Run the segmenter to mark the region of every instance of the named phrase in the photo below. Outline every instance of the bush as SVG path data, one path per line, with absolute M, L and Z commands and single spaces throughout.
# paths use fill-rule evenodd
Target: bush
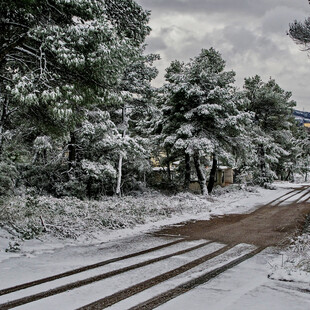
M 17 175 L 18 175 L 16 168 L 13 164 L 5 162 L 0 162 L 0 196 L 10 195 L 14 191 L 17 179 Z

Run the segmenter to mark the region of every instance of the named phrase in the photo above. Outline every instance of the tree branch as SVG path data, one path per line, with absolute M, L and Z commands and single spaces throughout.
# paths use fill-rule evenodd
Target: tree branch
M 29 30 L 30 28 L 28 26 L 18 23 L 10 21 L 6 21 L 5 19 L 1 19 L 1 24 L 4 24 L 11 25 L 23 28 Z
M 10 44 L 0 52 L 0 63 L 3 62 L 7 54 L 9 53 L 22 43 L 25 39 L 26 38 L 26 34 L 24 34 L 20 36 L 20 37 Z
M 7 81 L 11 83 L 13 83 L 13 81 L 12 80 L 7 78 L 4 76 L 0 75 L 0 78 Z

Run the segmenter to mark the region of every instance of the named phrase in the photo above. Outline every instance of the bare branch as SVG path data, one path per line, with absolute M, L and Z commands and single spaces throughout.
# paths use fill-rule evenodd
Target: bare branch
M 12 80 L 7 78 L 4 76 L 0 75 L 0 78 L 7 81 L 11 83 L 13 83 L 13 81 Z
M 26 34 L 24 34 L 20 36 L 20 37 L 10 44 L 0 52 L 0 63 L 3 62 L 7 54 L 8 54 L 17 47 L 25 40 L 26 36 Z
M 15 48 L 16 50 L 29 55 L 32 56 L 37 59 L 40 59 L 40 57 L 36 54 L 30 51 L 29 50 L 22 47 L 17 47 Z
M 7 116 L 8 116 L 19 110 L 18 108 L 15 108 L 7 112 Z
M 18 23 L 10 21 L 3 19 L 1 19 L 1 24 L 4 24 L 11 25 L 23 28 L 29 30 L 30 28 L 28 26 Z
M 59 14 L 62 16 L 66 17 L 66 15 L 54 6 L 49 3 L 49 1 L 46 1 L 47 5 L 54 10 Z

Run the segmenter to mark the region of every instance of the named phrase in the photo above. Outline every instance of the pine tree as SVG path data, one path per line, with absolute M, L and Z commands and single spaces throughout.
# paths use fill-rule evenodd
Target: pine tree
M 115 87 L 131 58 L 140 53 L 140 45 L 149 31 L 147 24 L 150 15 L 133 1 L 127 0 L 120 3 L 116 1 L 72 1 L 56 0 L 48 1 L 31 0 L 27 1 L 1 1 L 1 8 L 2 13 L 0 42 L 2 43 L 0 52 L 1 92 L 2 100 L 7 103 L 2 105 L 7 110 L 9 106 L 19 103 L 18 110 L 46 131 L 59 127 L 60 131 L 64 130 L 63 125 L 65 121 L 72 127 L 72 123 L 78 122 L 83 111 L 80 107 L 84 105 L 88 105 L 106 98 L 110 89 Z
M 271 182 L 275 179 L 286 169 L 287 163 L 286 158 L 290 158 L 294 144 L 292 144 L 293 138 L 292 130 L 294 130 L 296 123 L 291 110 L 295 106 L 295 102 L 290 99 L 292 93 L 284 91 L 272 78 L 265 84 L 257 74 L 255 77 L 245 79 L 244 89 L 249 101 L 248 110 L 254 113 L 254 123 L 252 129 L 252 142 L 255 149 L 255 156 L 252 160 L 255 181 L 262 185 Z
M 288 35 L 293 39 L 295 43 L 302 46 L 304 50 L 309 52 L 310 48 L 310 17 L 307 17 L 304 22 L 298 22 L 296 19 L 293 24 L 292 22 L 289 26 L 289 30 Z
M 214 182 L 214 177 L 218 158 L 226 161 L 231 159 L 233 149 L 239 146 L 239 136 L 245 132 L 244 124 L 250 119 L 251 115 L 242 110 L 245 101 L 233 86 L 235 73 L 231 71 L 225 71 L 225 62 L 217 51 L 212 48 L 208 50 L 203 49 L 199 55 L 186 64 L 177 61 L 173 62 L 167 70 L 166 78 L 167 82 L 164 88 L 163 128 L 162 133 L 164 147 L 174 152 L 191 155 L 193 159 L 202 194 L 211 193 Z M 209 182 L 209 187 L 207 190 L 206 183 L 205 170 L 201 162 L 212 155 L 212 167 Z
M 121 187 L 123 164 L 123 159 L 127 159 L 132 163 L 139 160 L 140 164 L 140 173 L 144 170 L 147 165 L 149 154 L 148 156 L 147 144 L 149 144 L 146 140 L 141 137 L 141 133 L 137 127 L 140 120 L 144 118 L 145 111 L 154 92 L 154 90 L 150 83 L 157 76 L 157 69 L 153 67 L 153 62 L 159 58 L 159 56 L 151 54 L 147 55 L 143 55 L 144 48 L 142 48 L 141 53 L 126 69 L 118 90 L 122 96 L 120 98 L 121 100 L 119 105 L 121 117 L 119 121 L 119 130 L 124 142 L 119 151 L 118 169 L 118 173 L 116 191 L 116 195 L 121 195 Z M 128 156 L 132 156 L 131 160 Z
M 141 46 L 150 31 L 148 23 L 150 13 L 142 9 L 135 1 L 129 0 L 122 1 L 110 0 L 81 1 L 65 0 L 25 0 L 21 1 L 0 1 L 1 16 L 0 53 L 0 102 L 1 106 L 0 129 L 0 149 L 3 150 L 3 141 L 7 142 L 4 147 L 8 148 L 21 141 L 26 149 L 35 156 L 37 152 L 39 137 L 47 137 L 60 152 L 48 152 L 58 158 L 68 150 L 69 171 L 77 167 L 77 159 L 82 163 L 84 153 L 78 148 L 81 139 L 80 130 L 86 122 L 93 121 L 95 117 L 90 117 L 91 113 L 103 115 L 118 107 L 122 80 L 129 65 L 135 62 L 142 55 Z M 109 127 L 111 113 L 107 114 L 105 127 L 110 128 L 113 137 L 115 128 Z M 39 164 L 40 155 L 34 161 Z

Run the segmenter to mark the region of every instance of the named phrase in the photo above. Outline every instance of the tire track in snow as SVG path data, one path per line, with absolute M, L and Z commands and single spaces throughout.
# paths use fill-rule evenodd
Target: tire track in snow
M 4 295 L 24 289 L 42 284 L 48 282 L 49 282 L 76 274 L 100 267 L 109 264 L 137 256 L 153 252 L 170 246 L 179 243 L 183 242 L 186 240 L 183 238 L 165 244 L 148 249 L 118 257 L 110 259 L 104 261 L 89 265 L 70 270 L 63 273 L 61 273 L 51 276 L 37 280 L 25 283 L 11 287 L 0 290 L 0 296 Z
M 42 299 L 48 297 L 58 294 L 96 282 L 135 269 L 136 269 L 158 262 L 174 256 L 181 255 L 195 250 L 203 247 L 213 242 L 207 241 L 192 247 L 188 248 L 152 259 L 140 262 L 136 264 L 121 268 L 108 272 L 81 280 L 77 281 L 67 284 L 48 290 L 35 294 L 20 298 L 1 304 L 0 305 L 0 309 L 10 309 L 19 306 Z
M 297 191 L 298 190 L 298 191 L 302 191 L 303 189 L 293 189 L 293 190 L 288 192 L 288 193 L 283 194 L 282 196 L 278 197 L 270 202 L 265 205 L 268 205 L 272 204 L 274 203 L 280 199 L 284 197 Z
M 89 304 L 82 307 L 78 308 L 78 310 L 92 310 L 103 309 L 116 303 L 122 300 L 132 296 L 149 288 L 167 280 L 185 272 L 225 252 L 234 247 L 237 244 L 230 244 L 232 245 L 227 245 L 220 249 L 214 252 L 192 261 L 175 269 L 171 270 L 167 272 L 144 281 L 120 291 Z
M 309 190 L 305 193 L 294 202 L 295 203 L 305 202 L 309 200 L 310 198 L 310 196 L 306 199 L 302 201 L 301 200 L 305 197 L 310 194 L 310 190 Z M 307 189 L 309 189 L 308 187 Z
M 127 310 L 150 310 L 155 308 L 182 294 L 183 294 L 196 287 L 207 282 L 213 278 L 226 271 L 227 270 L 232 268 L 248 259 L 261 252 L 266 247 L 260 247 L 224 265 L 206 273 L 198 277 L 188 281 L 166 292 L 152 298 Z M 80 308 L 83 309 L 100 309 L 98 308 Z
M 266 205 L 266 206 L 270 205 L 274 206 L 278 206 L 283 203 L 290 199 L 291 198 L 300 194 L 304 191 L 310 188 L 308 187 L 310 186 L 302 186 L 302 188 L 300 189 L 295 189 L 276 199 L 267 204 Z M 289 195 L 289 196 L 284 199 L 280 199 L 286 196 L 288 195 Z M 308 194 L 308 191 L 302 196 L 302 197 L 307 194 Z M 300 198 L 295 201 L 296 202 L 301 199 Z M 289 194 L 293 193 L 294 194 L 290 195 Z
M 310 196 L 308 197 L 307 197 L 310 193 L 310 192 L 308 192 L 304 194 L 295 201 L 292 203 L 301 203 L 305 202 L 309 200 Z

